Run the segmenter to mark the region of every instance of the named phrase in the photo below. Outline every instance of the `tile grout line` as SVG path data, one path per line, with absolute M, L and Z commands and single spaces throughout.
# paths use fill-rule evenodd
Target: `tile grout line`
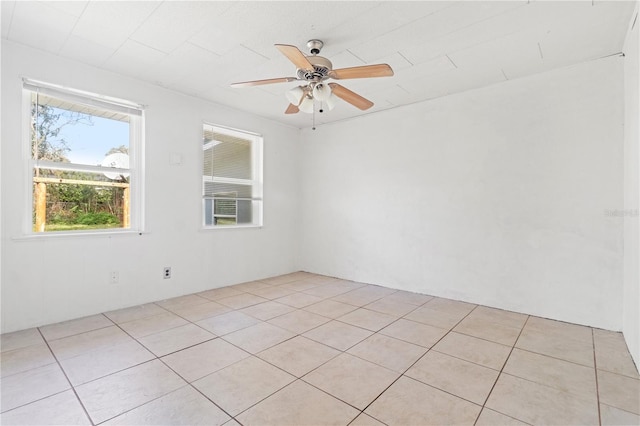
M 596 398 L 598 414 L 598 420 L 600 425 L 602 425 L 602 418 L 600 404 L 600 399 L 599 390 L 597 361 L 596 354 L 595 341 L 595 337 L 593 328 L 591 328 L 592 346 L 593 354 L 594 368 L 594 372 L 596 388 Z
M 456 327 L 474 311 L 479 305 L 475 305 L 468 313 L 455 324 L 439 339 L 432 345 L 428 349 L 425 353 L 414 362 L 406 369 L 390 384 L 364 408 L 361 412 L 365 414 L 365 410 L 369 408 L 372 404 L 402 377 L 406 377 L 412 380 L 416 380 L 420 383 L 424 383 L 405 375 L 407 371 L 411 368 L 428 354 L 434 346 L 435 346 L 449 334 Z M 429 300 L 419 307 L 421 307 L 429 303 L 432 299 Z M 424 384 L 438 390 L 442 391 L 442 390 L 433 386 Z M 380 420 L 372 416 L 371 417 L 379 421 Z M 459 398 L 459 396 L 453 395 Z
M 39 327 L 36 328 L 44 341 L 55 360 L 57 365 L 67 381 L 77 400 L 78 401 L 91 425 L 95 426 L 96 424 L 92 418 L 89 414 L 83 402 L 79 396 L 74 386 L 71 382 L 66 372 L 59 361 L 57 356 L 51 348 L 48 341 L 44 336 L 42 332 Z M 107 317 L 110 322 L 112 320 Z
M 478 416 L 474 424 L 475 425 L 482 411 L 486 406 L 487 401 L 488 401 L 497 383 L 504 371 L 504 369 L 508 362 L 516 346 L 519 339 L 531 316 L 527 314 L 527 317 L 518 334 L 512 346 L 510 351 L 503 364 L 496 378 L 496 379 L 487 395 L 484 402 L 483 402 L 481 411 Z M 506 415 L 509 417 L 514 418 L 508 415 Z M 521 421 L 523 420 L 515 419 Z

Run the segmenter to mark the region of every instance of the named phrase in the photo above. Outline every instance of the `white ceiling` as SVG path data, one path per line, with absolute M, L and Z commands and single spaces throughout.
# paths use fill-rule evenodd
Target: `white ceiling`
M 296 45 L 307 54 L 306 41 L 315 37 L 326 42 L 321 55 L 329 58 L 337 68 L 379 63 L 390 63 L 396 74 L 392 77 L 340 81 L 343 85 L 374 102 L 375 106 L 364 113 L 341 100 L 332 112 L 316 115 L 316 123 L 326 123 L 443 96 L 589 60 L 619 53 L 635 6 L 634 1 L 444 1 L 376 2 L 354 1 L 273 2 L 167 1 L 2 1 L 1 31 L 4 38 L 59 55 L 273 119 L 297 127 L 311 127 L 311 116 L 307 114 L 283 115 L 288 103 L 283 93 L 296 82 L 248 88 L 229 88 L 231 82 L 291 76 L 295 76 L 295 67 L 272 45 L 276 43 Z

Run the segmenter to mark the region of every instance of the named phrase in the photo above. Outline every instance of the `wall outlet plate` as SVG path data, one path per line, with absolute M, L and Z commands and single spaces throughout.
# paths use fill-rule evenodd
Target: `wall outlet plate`
M 163 272 L 163 277 L 164 279 L 168 279 L 171 278 L 171 267 L 164 267 Z

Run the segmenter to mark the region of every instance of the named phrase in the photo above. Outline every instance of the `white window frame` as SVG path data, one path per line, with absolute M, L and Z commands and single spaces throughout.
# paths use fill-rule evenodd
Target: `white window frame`
M 144 233 L 144 176 L 144 106 L 132 102 L 44 82 L 24 78 L 23 83 L 23 156 L 25 160 L 25 186 L 27 194 L 25 198 L 23 235 L 30 237 L 50 237 L 80 235 L 119 234 Z M 130 174 L 130 183 L 129 228 L 112 228 L 85 230 L 45 232 L 33 232 L 33 171 L 35 167 L 50 169 L 79 171 L 84 172 L 113 172 L 113 168 L 73 163 L 62 163 L 39 160 L 32 158 L 31 135 L 31 96 L 35 91 L 49 96 L 77 104 L 91 106 L 127 114 L 131 117 L 129 123 L 129 169 L 117 169 Z
M 214 132 L 221 133 L 234 137 L 249 140 L 252 146 L 251 155 L 252 179 L 242 179 L 204 176 L 201 172 L 202 181 L 201 186 L 202 203 L 201 208 L 201 225 L 203 229 L 223 229 L 246 228 L 258 228 L 263 226 L 263 138 L 261 134 L 231 128 L 205 122 L 202 127 L 202 135 L 207 127 Z M 215 197 L 208 197 L 204 195 L 205 191 L 205 182 L 247 185 L 251 185 L 253 197 L 249 198 L 234 198 L 224 197 L 219 199 L 232 200 L 241 200 L 245 201 L 250 200 L 252 204 L 252 222 L 245 224 L 225 225 L 216 225 L 213 219 L 211 225 L 207 225 L 206 220 L 206 199 L 214 200 L 212 204 L 212 220 L 215 210 Z M 201 142 L 202 149 L 200 155 L 200 164 L 204 165 L 204 153 L 206 146 Z

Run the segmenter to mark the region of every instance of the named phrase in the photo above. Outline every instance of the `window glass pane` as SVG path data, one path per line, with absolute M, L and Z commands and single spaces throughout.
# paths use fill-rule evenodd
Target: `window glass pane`
M 244 139 L 205 130 L 204 135 L 204 165 L 203 174 L 206 176 L 212 176 L 224 178 L 246 179 L 248 180 L 252 179 L 252 155 L 251 150 L 252 146 L 251 141 Z
M 204 195 L 208 197 L 240 198 L 252 198 L 252 186 L 248 185 L 213 182 L 205 182 L 204 188 L 205 192 Z
M 209 227 L 241 225 L 262 225 L 262 137 L 235 130 L 231 130 L 204 124 L 203 129 L 203 179 L 202 183 L 204 226 Z
M 130 142 L 129 132 L 130 116 L 125 114 L 77 104 L 36 93 L 31 93 L 31 135 L 32 157 L 37 160 L 41 160 L 88 165 L 102 165 L 108 167 L 129 168 L 128 161 L 123 165 L 123 155 L 112 156 L 109 154 L 118 153 L 128 155 Z
M 131 209 L 130 170 L 129 157 L 131 116 L 118 111 L 112 111 L 91 105 L 90 98 L 85 105 L 82 98 L 73 102 L 29 91 L 31 103 L 30 114 L 30 140 L 32 156 L 34 160 L 32 173 L 33 183 L 32 230 L 38 232 L 130 228 Z M 95 170 L 97 165 L 103 171 Z
M 33 207 L 32 224 L 34 232 L 66 231 L 120 228 L 129 228 L 129 185 L 126 179 L 119 181 L 110 180 L 101 174 L 79 172 L 40 170 L 39 176 L 33 176 Z

